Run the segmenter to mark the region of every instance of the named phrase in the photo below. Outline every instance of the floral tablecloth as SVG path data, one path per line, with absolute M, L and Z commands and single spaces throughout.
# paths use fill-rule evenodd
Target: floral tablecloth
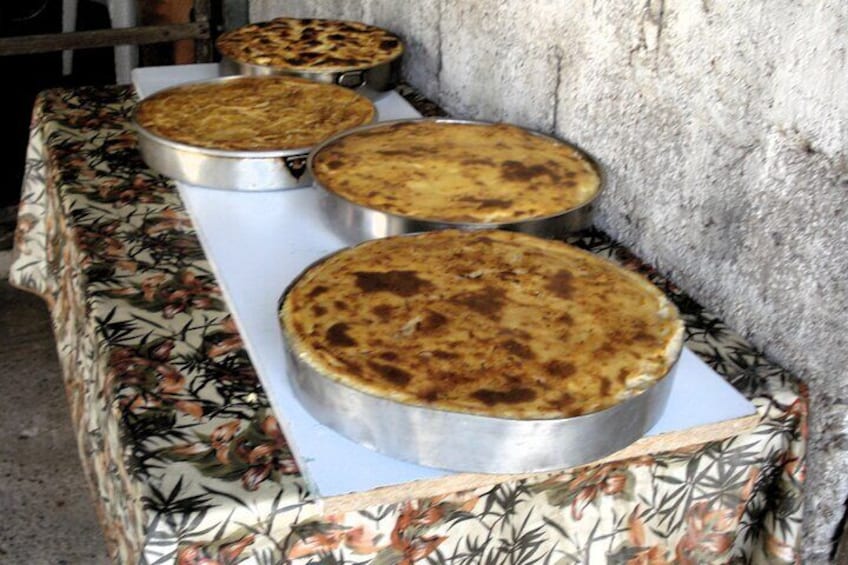
M 143 165 L 128 121 L 136 100 L 130 86 L 44 91 L 35 103 L 11 276 L 14 285 L 42 295 L 50 310 L 79 449 L 111 553 L 116 561 L 130 563 L 434 564 L 701 563 L 745 561 L 776 563 L 798 561 L 805 466 L 807 394 L 802 383 L 752 350 L 746 342 L 666 280 L 599 231 L 587 231 L 570 241 L 645 273 L 677 302 L 687 324 L 687 345 L 754 402 L 761 419 L 752 433 L 675 452 L 599 465 L 437 497 L 371 507 L 336 515 L 322 515 L 289 451 L 173 183 Z

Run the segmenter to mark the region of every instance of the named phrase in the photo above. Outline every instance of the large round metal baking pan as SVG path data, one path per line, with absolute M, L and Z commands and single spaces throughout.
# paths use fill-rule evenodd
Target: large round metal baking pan
M 306 163 L 311 147 L 266 151 L 242 151 L 205 148 L 174 141 L 158 135 L 139 125 L 134 116 L 132 121 L 138 136 L 138 148 L 146 164 L 157 171 L 178 181 L 206 187 L 250 192 L 302 188 L 312 184 L 312 179 Z M 233 76 L 182 84 L 171 88 L 201 83 L 216 83 L 239 78 Z
M 568 468 L 592 462 L 622 449 L 641 437 L 658 421 L 666 406 L 678 364 L 676 359 L 667 374 L 641 393 L 606 409 L 578 416 L 558 419 L 516 419 L 482 416 L 409 405 L 363 392 L 338 382 L 314 367 L 296 348 L 281 323 L 284 346 L 289 365 L 288 375 L 295 395 L 316 420 L 365 447 L 399 459 L 422 465 L 456 471 L 487 473 L 533 473 Z M 288 286 L 278 302 L 278 312 L 290 290 L 299 281 L 300 275 Z M 306 268 L 304 272 L 333 254 Z
M 213 188 L 243 191 L 264 191 L 301 188 L 309 185 L 313 180 L 304 166 L 309 148 L 284 151 L 259 152 L 237 151 L 226 151 L 201 148 L 179 143 L 157 136 L 138 126 L 138 147 L 144 160 L 148 166 L 173 179 L 190 184 Z
M 578 206 L 549 215 L 525 220 L 497 223 L 477 223 L 442 221 L 438 219 L 406 216 L 374 209 L 354 202 L 334 192 L 315 180 L 314 185 L 322 194 L 320 206 L 329 226 L 349 243 L 358 243 L 363 241 L 395 235 L 441 229 L 501 229 L 526 233 L 542 237 L 559 239 L 568 234 L 591 227 L 595 203 L 604 188 L 604 176 L 602 168 L 593 157 L 575 145 L 568 143 L 580 151 L 597 172 L 600 179 L 599 189 L 592 199 Z M 429 121 L 443 123 L 494 125 L 493 122 L 440 118 L 423 118 L 412 120 L 388 121 L 356 127 L 330 137 L 319 144 L 310 152 L 306 166 L 312 179 L 313 161 L 320 151 L 343 137 L 376 128 L 398 123 Z M 527 130 L 532 134 L 559 142 L 564 141 L 538 132 Z
M 395 58 L 367 68 L 316 71 L 296 70 L 255 64 L 237 61 L 223 56 L 219 64 L 220 74 L 224 76 L 235 75 L 251 75 L 255 76 L 274 75 L 286 75 L 297 76 L 318 82 L 329 84 L 334 84 L 350 88 L 361 88 L 378 92 L 389 91 L 399 83 L 402 53 Z
M 334 84 L 350 88 L 360 88 L 380 92 L 394 88 L 399 81 L 402 56 L 404 51 L 403 41 L 394 33 L 370 24 L 335 19 L 297 18 L 280 17 L 264 22 L 255 22 L 223 34 L 216 42 L 216 48 L 221 55 L 220 69 L 221 75 L 292 75 L 323 83 Z M 340 33 L 341 37 L 330 36 L 337 46 L 343 47 L 352 41 L 355 46 L 359 42 L 343 28 L 353 27 L 359 33 L 364 31 L 377 32 L 388 38 L 397 41 L 399 49 L 393 54 L 373 52 L 375 59 L 373 63 L 366 62 L 345 64 L 341 61 L 333 65 L 310 67 L 307 63 L 295 66 L 280 64 L 260 64 L 251 60 L 251 56 L 232 52 L 229 46 L 222 49 L 220 42 L 246 40 L 248 35 L 256 40 L 273 38 L 274 33 L 273 26 L 278 24 L 298 26 L 315 24 L 332 28 L 333 33 Z M 300 55 L 302 47 L 297 42 L 305 38 L 301 35 L 297 40 L 287 35 L 283 43 L 294 40 L 295 44 L 278 44 L 276 48 L 288 55 Z M 328 47 L 328 42 L 315 47 L 320 51 Z M 272 26 L 271 31 L 266 30 L 266 25 Z

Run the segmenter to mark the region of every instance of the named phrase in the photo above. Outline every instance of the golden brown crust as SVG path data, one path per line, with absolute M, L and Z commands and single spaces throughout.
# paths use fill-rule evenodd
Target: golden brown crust
M 345 136 L 323 148 L 313 159 L 313 173 L 317 181 L 328 190 L 348 200 L 366 207 L 407 217 L 448 222 L 489 223 L 504 223 L 552 216 L 578 207 L 593 199 L 600 189 L 600 176 L 592 163 L 577 149 L 559 140 L 535 134 L 517 126 L 505 124 L 460 123 L 429 120 L 419 120 L 377 126 Z
M 403 53 L 403 45 L 399 38 L 387 30 L 359 22 L 316 19 L 278 18 L 269 21 L 250 24 L 225 33 L 218 38 L 216 45 L 222 55 L 237 62 L 270 67 L 275 69 L 297 71 L 324 71 L 355 70 L 373 67 L 395 59 Z
M 137 124 L 148 131 L 163 138 L 197 147 L 228 150 L 267 151 L 309 148 L 335 133 L 373 121 L 376 111 L 368 99 L 348 89 L 292 77 L 269 76 L 265 77 L 243 77 L 184 85 L 158 92 L 140 102 L 135 117 Z
M 650 282 L 603 259 L 560 242 L 504 231 L 465 232 L 449 230 L 370 241 L 336 254 L 306 272 L 287 293 L 280 314 L 283 330 L 295 352 L 323 373 L 350 387 L 403 403 L 460 412 L 522 419 L 570 417 L 602 409 L 635 395 L 665 376 L 680 352 L 683 328 L 674 306 Z

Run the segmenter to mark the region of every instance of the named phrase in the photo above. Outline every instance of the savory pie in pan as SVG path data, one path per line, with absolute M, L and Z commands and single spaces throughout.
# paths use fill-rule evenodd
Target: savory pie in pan
M 340 134 L 316 148 L 311 157 L 310 167 L 317 184 L 329 193 L 355 205 L 400 217 L 460 224 L 498 224 L 529 221 L 559 215 L 586 205 L 598 195 L 601 187 L 601 175 L 595 163 L 581 150 L 560 140 L 508 124 L 435 119 L 421 119 L 370 125 Z
M 322 376 L 364 393 L 408 405 L 465 414 L 526 420 L 568 418 L 603 410 L 643 393 L 667 375 L 681 351 L 683 325 L 673 304 L 647 280 L 608 261 L 564 243 L 523 234 L 497 230 L 474 231 L 443 230 L 369 241 L 334 254 L 305 271 L 289 288 L 280 306 L 282 330 L 292 353 Z
M 263 76 L 259 77 L 233 77 L 176 86 L 156 93 L 142 100 L 136 109 L 135 123 L 149 133 L 169 141 L 201 148 L 234 151 L 272 151 L 310 148 L 333 134 L 374 121 L 376 111 L 371 101 L 352 90 L 333 85 L 321 84 L 297 77 Z
M 403 54 L 403 44 L 399 37 L 387 30 L 360 22 L 318 19 L 303 19 L 282 17 L 268 21 L 249 24 L 223 34 L 217 39 L 216 46 L 222 56 L 237 62 L 283 70 L 298 71 L 326 71 L 363 69 L 376 66 L 398 59 Z

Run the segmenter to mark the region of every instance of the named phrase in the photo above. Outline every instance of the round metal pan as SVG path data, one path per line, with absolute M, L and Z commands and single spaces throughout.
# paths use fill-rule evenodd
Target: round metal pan
M 295 70 L 236 61 L 228 57 L 222 57 L 219 66 L 221 76 L 238 75 L 250 75 L 254 76 L 275 75 L 286 75 L 297 76 L 325 84 L 334 84 L 345 87 L 356 89 L 360 88 L 377 92 L 389 91 L 399 83 L 402 55 L 400 54 L 395 58 L 367 68 L 315 71 Z
M 266 151 L 242 151 L 205 148 L 171 140 L 158 135 L 139 125 L 134 114 L 132 122 L 138 135 L 138 148 L 145 163 L 159 172 L 176 180 L 190 184 L 213 188 L 252 192 L 302 188 L 312 184 L 312 178 L 306 164 L 311 147 Z M 239 78 L 234 76 L 182 84 L 171 88 L 177 88 L 191 84 L 220 82 Z
M 253 152 L 245 151 L 229 151 L 201 148 L 172 141 L 156 135 L 137 125 L 139 151 L 147 165 L 163 174 L 181 182 L 213 188 L 243 191 L 266 191 L 307 187 L 313 181 L 305 165 L 309 148 L 283 151 Z
M 373 395 L 342 384 L 315 368 L 296 347 L 281 323 L 284 347 L 289 366 L 288 374 L 294 393 L 310 414 L 321 423 L 365 447 L 399 459 L 426 466 L 456 471 L 487 473 L 532 473 L 568 468 L 592 462 L 622 449 L 641 437 L 658 421 L 666 406 L 678 364 L 677 359 L 666 375 L 641 393 L 606 409 L 578 416 L 558 419 L 518 419 L 491 417 L 429 408 L 402 403 Z M 278 313 L 289 291 L 304 274 L 300 274 L 285 290 L 278 302 Z M 303 272 L 332 256 L 331 254 L 306 268 Z
M 332 230 L 351 244 L 383 237 L 441 229 L 499 229 L 521 232 L 547 238 L 561 239 L 568 234 L 591 227 L 595 203 L 604 188 L 604 177 L 603 170 L 595 159 L 577 146 L 569 143 L 573 147 L 577 148 L 598 173 L 600 180 L 598 191 L 592 199 L 578 206 L 546 216 L 523 220 L 497 223 L 477 223 L 444 221 L 439 219 L 407 216 L 378 210 L 359 204 L 339 195 L 315 180 L 313 184 L 322 194 L 320 201 L 323 216 Z M 439 118 L 423 118 L 412 120 L 402 120 L 382 122 L 356 127 L 328 138 L 318 145 L 310 152 L 307 162 L 307 168 L 312 179 L 313 161 L 320 151 L 343 137 L 378 127 L 399 123 L 428 121 L 442 123 L 494 125 L 494 122 Z M 526 130 L 531 134 L 563 143 L 560 139 L 537 132 Z

